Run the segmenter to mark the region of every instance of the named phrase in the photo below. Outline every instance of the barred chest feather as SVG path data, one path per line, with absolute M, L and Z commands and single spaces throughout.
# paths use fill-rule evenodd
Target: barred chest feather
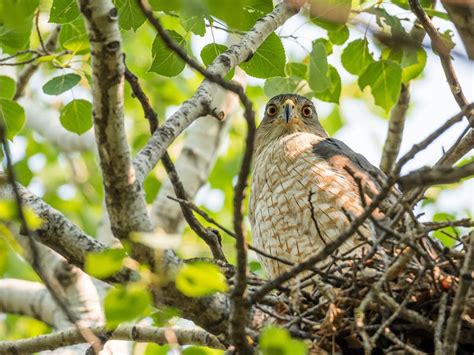
M 349 189 L 345 176 L 315 152 L 314 146 L 325 138 L 313 134 L 300 132 L 284 136 L 265 145 L 256 155 L 251 191 L 249 210 L 254 245 L 268 253 L 293 262 L 298 263 L 313 255 L 347 228 L 353 216 L 359 215 L 363 211 L 359 201 L 359 196 Z M 272 259 L 258 256 L 269 277 L 275 277 L 290 267 Z M 338 249 L 338 256 L 348 252 L 354 245 L 353 236 Z M 360 230 L 367 237 L 373 236 L 373 230 L 367 225 Z

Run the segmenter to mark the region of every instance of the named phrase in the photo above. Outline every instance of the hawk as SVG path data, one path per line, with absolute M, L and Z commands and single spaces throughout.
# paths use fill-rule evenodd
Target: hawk
M 330 138 L 320 123 L 313 103 L 305 97 L 292 94 L 284 94 L 273 97 L 267 104 L 264 117 L 257 130 L 255 146 L 255 161 L 249 206 L 249 214 L 254 245 L 267 253 L 295 263 L 301 262 L 313 255 L 325 245 L 347 229 L 353 219 L 364 211 L 360 191 L 367 191 L 364 196 L 366 202 L 370 204 L 370 197 L 380 191 L 385 174 L 372 165 L 361 155 L 354 152 L 344 143 L 334 138 Z M 350 254 L 358 242 L 375 239 L 375 228 L 368 219 L 337 251 L 337 255 L 342 256 Z M 259 256 L 267 275 L 273 278 L 291 267 L 274 259 Z

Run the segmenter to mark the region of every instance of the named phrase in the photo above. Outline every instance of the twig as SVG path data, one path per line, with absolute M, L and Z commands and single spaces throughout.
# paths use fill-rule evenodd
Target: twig
M 95 335 L 100 344 L 99 338 L 110 340 L 129 340 L 137 342 L 144 342 L 160 344 L 161 345 L 168 344 L 172 341 L 180 345 L 199 345 L 219 349 L 225 348 L 219 340 L 213 335 L 205 331 L 197 329 L 159 328 L 149 326 L 127 325 L 123 325 L 114 330 L 107 330 L 105 326 L 96 326 L 88 328 L 89 332 Z M 82 343 L 83 341 L 80 333 L 73 328 L 63 331 L 22 340 L 0 342 L 0 353 L 20 354 L 29 353 L 34 353 Z
M 444 339 L 444 352 L 447 354 L 455 354 L 458 344 L 458 340 L 460 332 L 461 322 L 461 317 L 473 282 L 474 274 L 474 231 L 469 234 L 470 241 L 460 273 L 460 277 L 458 289 L 454 298 L 453 303 L 447 323 Z
M 415 14 L 431 40 L 433 48 L 437 53 L 439 55 L 446 78 L 452 93 L 456 101 L 461 109 L 465 107 L 468 103 L 456 75 L 450 56 L 449 50 L 445 44 L 428 16 L 421 6 L 418 0 L 409 0 L 410 6 L 414 14 Z M 465 112 L 467 117 L 471 124 L 474 124 L 473 119 L 472 107 L 471 110 Z
M 383 147 L 383 151 L 380 166 L 381 170 L 388 174 L 390 173 L 396 161 L 400 149 L 403 133 L 405 121 L 410 100 L 409 86 L 402 84 L 398 101 L 395 106 L 391 111 L 390 116 L 389 126 L 386 139 Z
M 455 183 L 464 178 L 474 175 L 474 161 L 460 167 L 449 167 L 443 166 L 430 168 L 426 167 L 419 169 L 399 178 L 398 182 L 402 190 L 406 191 L 414 187 L 426 187 L 439 184 Z
M 43 41 L 43 40 L 39 27 L 39 20 L 40 10 L 38 9 L 35 16 L 35 27 L 40 43 L 43 53 L 48 54 L 49 52 Z
M 38 68 L 38 63 L 32 63 L 27 66 L 19 73 L 16 86 L 16 91 L 13 99 L 18 100 L 24 93 L 25 88 L 28 82 L 32 76 Z M 44 46 L 46 52 L 54 51 L 56 47 L 57 42 L 59 33 L 61 28 L 60 26 L 56 26 L 49 35 Z
M 448 297 L 448 292 L 443 292 L 440 299 L 439 306 L 438 317 L 435 329 L 434 337 L 435 349 L 435 355 L 443 355 L 444 353 L 442 340 L 443 330 L 445 319 L 446 313 L 446 309 Z
M 403 349 L 407 352 L 411 354 L 418 355 L 424 355 L 425 353 L 420 351 L 405 343 L 398 339 L 394 333 L 388 328 L 388 327 L 384 329 L 383 334 L 385 337 Z
M 204 211 L 197 206 L 191 201 L 183 199 L 172 197 L 174 196 L 167 196 L 168 198 L 181 204 L 185 204 L 192 210 L 202 217 L 208 222 L 214 225 L 222 230 L 231 237 L 235 239 L 237 238 L 236 234 L 216 221 L 211 217 Z M 267 258 L 273 259 L 286 265 L 294 265 L 293 263 L 287 260 L 281 258 L 277 256 L 269 254 L 262 250 L 256 247 L 251 244 L 247 243 L 247 247 L 257 253 Z
M 431 231 L 447 227 L 474 227 L 474 221 L 469 218 L 465 218 L 463 219 L 453 221 L 435 222 L 423 222 L 422 224 L 426 230 Z

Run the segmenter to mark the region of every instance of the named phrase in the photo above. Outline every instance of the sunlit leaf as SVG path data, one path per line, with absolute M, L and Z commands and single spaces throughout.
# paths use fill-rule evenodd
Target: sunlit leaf
M 75 0 L 53 0 L 53 2 L 50 13 L 49 22 L 61 24 L 67 23 L 72 21 L 79 17 L 79 9 Z
M 15 135 L 22 129 L 25 123 L 26 119 L 25 112 L 22 106 L 15 102 L 4 98 L 0 98 L 0 119 L 2 123 L 6 129 L 6 135 L 8 139 L 12 140 Z
M 161 39 L 159 35 L 157 35 L 153 43 L 152 50 L 153 61 L 149 71 L 157 73 L 164 76 L 171 77 L 175 76 L 182 72 L 185 66 L 184 61 L 179 58 L 172 50 L 168 49 Z M 186 45 L 186 41 L 181 35 L 174 31 L 170 30 L 171 31 L 167 31 L 168 35 L 179 45 L 184 48 Z
M 28 206 L 24 207 L 23 208 L 23 212 L 25 219 L 27 225 L 30 231 L 33 231 L 38 229 L 43 225 L 43 221 L 35 211 Z
M 92 276 L 97 278 L 102 279 L 106 278 L 120 271 L 123 265 L 123 260 L 126 255 L 125 251 L 122 249 L 108 249 L 98 253 L 88 253 L 86 257 L 85 264 L 85 271 Z
M 121 285 L 117 285 L 116 287 L 110 289 L 104 299 L 104 308 L 106 319 L 106 325 L 109 329 L 114 328 L 123 322 L 132 321 L 147 315 L 150 308 L 152 298 L 149 292 L 146 288 L 136 285 L 129 285 L 125 287 Z
M 81 78 L 79 75 L 71 73 L 62 75 L 49 80 L 46 84 L 43 85 L 43 93 L 50 95 L 59 95 L 69 90 L 75 86 L 80 82 Z
M 295 62 L 291 62 L 286 64 L 285 68 L 285 72 L 287 76 L 293 76 L 304 79 L 306 76 L 308 71 L 308 67 L 306 64 L 302 63 Z
M 184 5 L 181 12 L 180 17 L 180 23 L 185 30 L 204 37 L 206 30 L 204 18 L 207 12 L 205 7 L 201 0 L 187 0 L 182 4 Z
M 368 66 L 364 72 L 360 75 L 358 83 L 360 88 L 363 90 L 366 86 L 370 86 L 372 95 L 375 101 L 375 104 L 383 108 L 387 113 L 396 102 L 399 95 L 401 83 L 401 76 L 402 72 L 400 67 L 397 63 L 390 60 L 382 60 L 373 63 Z
M 170 352 L 170 345 L 166 344 L 167 345 L 158 345 L 153 343 L 149 343 L 146 348 L 144 354 L 145 355 L 168 355 Z
M 351 8 L 352 0 L 311 0 L 310 11 L 311 21 L 317 25 L 329 31 L 337 31 L 344 26 L 349 16 Z
M 75 53 L 81 53 L 84 51 L 88 51 L 90 46 L 88 38 L 83 19 L 80 17 L 74 21 L 68 23 L 61 26 L 61 30 L 59 36 L 59 42 L 63 48 L 71 51 Z
M 208 296 L 217 292 L 226 292 L 228 288 L 225 277 L 220 270 L 215 264 L 204 262 L 193 262 L 195 263 L 184 264 L 176 276 L 176 287 L 184 294 L 189 297 L 201 297 Z
M 369 65 L 374 62 L 372 55 L 369 51 L 368 46 L 368 42 L 366 38 L 355 40 L 349 43 L 342 53 L 341 57 L 341 61 L 344 67 L 348 72 L 352 74 L 357 75 L 361 74 L 365 69 Z
M 324 38 L 319 38 L 314 41 L 313 42 L 313 48 L 316 43 L 320 43 L 323 44 L 327 54 L 327 56 L 331 55 L 333 52 L 333 44 L 328 40 Z
M 172 11 L 179 10 L 181 7 L 181 0 L 165 0 L 167 1 L 161 0 L 149 0 L 149 2 L 153 10 L 158 11 Z
M 76 133 L 80 135 L 88 130 L 92 127 L 92 104 L 88 101 L 82 99 L 78 99 L 70 102 L 61 110 L 60 121 L 63 127 L 72 132 Z
M 275 33 L 272 33 L 262 44 L 257 50 L 249 61 L 240 64 L 240 67 L 249 75 L 259 78 L 267 78 L 277 76 L 285 76 L 284 70 L 286 61 L 286 56 L 284 48 L 280 39 Z
M 339 106 L 335 106 L 329 115 L 325 117 L 320 120 L 322 125 L 328 133 L 331 137 L 332 136 L 338 131 L 342 128 L 345 122 L 341 114 Z
M 313 43 L 312 51 L 310 57 L 309 76 L 309 80 L 308 80 L 310 88 L 315 92 L 323 92 L 331 87 L 331 80 L 329 76 L 329 69 L 326 50 L 322 43 Z
M 304 355 L 307 353 L 306 347 L 303 341 L 291 338 L 287 330 L 271 326 L 264 329 L 260 336 L 259 341 L 259 346 L 261 350 L 263 355 Z
M 210 43 L 203 47 L 201 51 L 200 56 L 205 66 L 207 66 L 212 63 L 217 56 L 224 52 L 228 49 L 226 46 L 220 44 L 214 43 Z M 235 71 L 233 68 L 224 78 L 230 80 L 233 76 Z
M 131 30 L 129 29 L 137 30 L 145 21 L 145 17 L 136 0 L 116 0 L 116 5 L 118 9 L 119 23 L 120 27 L 125 30 Z
M 348 27 L 344 25 L 337 30 L 335 31 L 328 31 L 328 37 L 330 41 L 334 44 L 339 45 L 341 45 L 345 43 L 349 37 L 349 31 Z
M 422 48 L 405 47 L 397 49 L 393 48 L 388 48 L 382 52 L 382 59 L 389 59 L 395 61 L 401 65 L 402 71 L 402 82 L 407 83 L 418 76 L 422 73 L 426 63 L 427 58 L 426 51 Z
M 185 355 L 223 355 L 225 351 L 217 349 L 213 349 L 206 347 L 195 346 L 191 346 L 184 349 L 183 348 L 182 354 Z
M 314 92 L 314 96 L 323 101 L 335 103 L 339 103 L 340 96 L 341 92 L 341 79 L 338 72 L 336 68 L 329 64 L 329 72 L 328 76 L 330 81 L 330 86 L 326 90 L 318 92 Z
M 445 228 L 439 229 L 433 232 L 433 236 L 442 242 L 443 245 L 449 248 L 453 247 L 456 243 L 455 237 L 458 235 L 457 230 L 453 227 L 447 227 Z M 433 217 L 433 222 L 445 222 L 449 221 L 456 220 L 455 216 L 442 212 L 438 212 Z
M 11 99 L 13 98 L 16 91 L 16 84 L 15 80 L 8 76 L 0 75 L 0 98 Z
M 294 76 L 289 77 L 276 77 L 270 78 L 265 81 L 264 88 L 265 95 L 271 98 L 271 97 L 275 96 L 279 94 L 288 93 L 297 93 L 297 88 L 301 88 L 302 79 Z

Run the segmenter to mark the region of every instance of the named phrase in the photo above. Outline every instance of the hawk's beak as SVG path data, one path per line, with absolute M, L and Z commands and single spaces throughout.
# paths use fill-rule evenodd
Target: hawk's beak
M 293 100 L 289 99 L 287 99 L 284 104 L 284 114 L 286 123 L 288 123 L 292 116 L 293 110 L 295 106 L 295 104 Z

